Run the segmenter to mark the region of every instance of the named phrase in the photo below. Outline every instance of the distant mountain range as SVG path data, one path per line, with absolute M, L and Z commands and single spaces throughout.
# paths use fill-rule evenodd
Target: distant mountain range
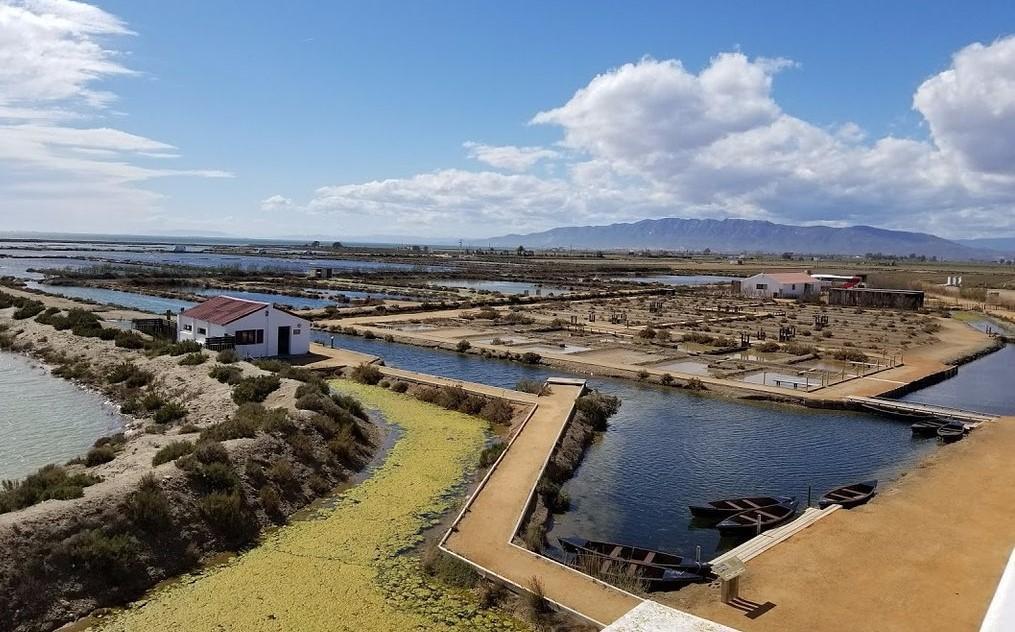
M 519 246 L 541 249 L 554 248 L 686 250 L 702 251 L 706 248 L 723 253 L 781 253 L 858 255 L 877 253 L 904 256 L 915 254 L 955 260 L 992 259 L 1002 254 L 982 246 L 962 244 L 925 233 L 888 230 L 868 226 L 836 227 L 787 225 L 758 220 L 728 219 L 721 220 L 667 218 L 601 226 L 562 227 L 536 233 L 508 235 L 487 240 L 492 246 L 513 248 Z
M 1008 237 L 1006 238 L 985 238 L 975 239 L 953 240 L 957 243 L 974 248 L 981 249 L 989 249 L 1008 256 L 1015 256 L 1015 237 Z

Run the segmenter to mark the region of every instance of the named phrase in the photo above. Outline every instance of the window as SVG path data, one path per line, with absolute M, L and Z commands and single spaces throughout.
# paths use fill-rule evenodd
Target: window
M 759 290 L 763 290 L 767 289 L 767 284 L 763 284 L 759 283 L 760 284 L 756 284 L 756 289 Z
M 263 344 L 264 340 L 264 329 L 258 329 L 256 330 L 242 330 L 235 332 L 235 344 L 239 345 Z
M 193 328 L 191 324 L 185 324 L 182 328 L 186 331 L 192 331 Z
M 792 290 L 796 290 L 796 284 L 792 284 L 791 287 Z
M 200 335 L 206 335 L 207 331 L 206 328 L 202 327 L 200 327 L 197 329 L 197 333 Z
M 292 331 L 292 335 L 300 335 L 301 331 L 301 330 L 297 328 Z

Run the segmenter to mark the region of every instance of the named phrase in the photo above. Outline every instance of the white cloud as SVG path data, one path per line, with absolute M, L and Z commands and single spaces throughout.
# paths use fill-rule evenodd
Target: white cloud
M 1015 37 L 1007 37 L 987 46 L 976 42 L 954 54 L 952 67 L 930 78 L 919 87 L 913 99 L 913 107 L 923 115 L 928 122 L 936 144 L 942 151 L 959 159 L 970 169 L 985 173 L 1015 175 L 1015 69 Z
M 229 177 L 228 173 L 216 170 L 164 169 L 144 166 L 143 160 L 176 157 L 175 146 L 106 126 L 90 127 L 87 120 L 112 114 L 108 108 L 116 96 L 97 87 L 103 79 L 137 74 L 122 63 L 122 55 L 104 44 L 111 38 L 133 35 L 120 19 L 92 5 L 66 0 L 0 1 L 0 169 L 0 213 L 10 225 L 75 227 L 79 229 L 123 229 L 122 220 L 155 213 L 162 196 L 138 187 L 138 183 L 156 178 L 174 176 Z M 96 218 L 106 226 L 96 226 Z
M 873 138 L 852 121 L 826 129 L 784 112 L 771 94 L 774 76 L 793 63 L 780 59 L 750 58 L 740 52 L 722 53 L 696 74 L 676 60 L 643 59 L 598 75 L 563 105 L 535 114 L 530 123 L 559 127 L 567 154 L 544 155 L 542 148 L 464 144 L 470 156 L 501 169 L 524 172 L 541 159 L 563 160 L 565 175 L 554 177 L 446 170 L 412 177 L 321 188 L 308 206 L 316 212 L 341 215 L 355 225 L 362 213 L 366 224 L 395 223 L 410 234 L 475 236 L 543 229 L 551 226 L 624 221 L 646 217 L 747 217 L 799 223 L 859 223 L 935 232 L 959 238 L 1015 228 L 1015 37 L 985 45 L 975 44 L 956 53 L 952 67 L 926 81 L 914 96 L 914 107 L 929 121 L 931 139 Z
M 270 212 L 282 210 L 294 207 L 295 205 L 292 200 L 281 195 L 273 195 L 261 201 L 260 206 L 261 210 Z
M 560 156 L 560 152 L 542 147 L 520 147 L 512 145 L 494 146 L 470 141 L 463 143 L 463 147 L 467 149 L 469 157 L 496 168 L 514 172 L 522 172 L 527 171 L 540 161 L 556 159 Z

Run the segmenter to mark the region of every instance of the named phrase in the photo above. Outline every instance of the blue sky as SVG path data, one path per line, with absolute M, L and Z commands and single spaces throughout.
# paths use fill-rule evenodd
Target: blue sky
M 971 132 L 1015 141 L 1008 123 L 1003 50 L 990 48 L 1015 30 L 1015 3 L 778 3 L 412 2 L 399 3 L 97 2 L 94 15 L 58 0 L 5 3 L 26 21 L 46 15 L 100 25 L 83 38 L 100 46 L 107 61 L 127 71 L 96 72 L 93 79 L 72 79 L 68 89 L 39 95 L 0 70 L 0 96 L 9 87 L 8 107 L 73 109 L 77 116 L 54 123 L 63 128 L 111 128 L 174 148 L 141 147 L 122 159 L 146 172 L 114 176 L 106 199 L 85 165 L 46 164 L 46 157 L 0 153 L 0 163 L 18 167 L 0 178 L 0 210 L 12 229 L 49 229 L 54 222 L 68 229 L 221 231 L 252 236 L 291 235 L 477 237 L 577 223 L 598 223 L 664 216 L 739 216 L 802 223 L 863 223 L 965 236 L 1015 234 L 1013 173 L 994 164 L 1008 156 L 971 156 L 957 139 L 971 136 L 955 122 L 977 94 L 1002 103 Z M 744 92 L 718 95 L 723 108 L 760 99 L 754 112 L 721 115 L 733 127 L 712 130 L 716 105 L 712 101 L 688 114 L 709 120 L 707 139 L 688 143 L 680 131 L 697 123 L 673 114 L 673 128 L 657 129 L 656 122 L 702 99 L 699 88 L 685 86 L 724 52 L 743 56 L 728 72 L 764 75 Z M 806 145 L 806 152 L 772 158 L 786 167 L 774 173 L 732 164 L 717 140 L 766 128 L 783 117 L 779 145 Z M 962 94 L 928 91 L 924 110 L 914 110 L 914 96 L 924 82 L 952 68 L 954 55 L 979 41 L 989 50 L 971 58 Z M 481 146 L 546 150 L 547 157 L 522 164 L 481 160 Z M 811 163 L 856 160 L 857 169 L 885 167 L 886 177 L 860 182 Z M 617 70 L 612 92 L 579 104 L 571 98 L 597 76 Z M 876 146 L 885 137 L 915 141 L 885 157 Z M 646 141 L 619 147 L 614 122 L 629 136 L 646 133 Z M 116 98 L 85 105 L 75 92 L 108 92 Z M 674 88 L 647 104 L 639 95 L 659 84 Z M 44 59 L 53 48 L 40 46 L 39 72 L 61 73 Z M 3 130 L 37 122 L 0 114 Z M 542 123 L 530 123 L 537 113 L 568 107 Z M 903 163 L 921 163 L 921 172 L 896 173 Z M 89 149 L 101 161 L 100 151 L 122 152 L 116 144 Z M 79 177 L 91 186 L 77 196 L 72 182 Z M 80 34 L 69 27 L 63 39 L 82 44 Z M 23 38 L 54 37 L 26 27 Z M 88 50 L 69 62 L 93 63 Z M 40 194 L 49 178 L 60 192 Z M 17 148 L 27 132 L 20 128 L 10 146 Z M 752 161 L 763 164 L 770 148 Z

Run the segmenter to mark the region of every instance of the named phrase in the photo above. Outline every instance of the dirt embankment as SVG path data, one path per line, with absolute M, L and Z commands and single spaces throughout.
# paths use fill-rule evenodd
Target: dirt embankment
M 11 320 L 12 309 L 0 310 L 0 325 L 8 325 L 4 335 L 13 337 L 14 349 L 62 369 L 83 386 L 100 390 L 116 402 L 153 392 L 186 408 L 187 416 L 160 425 L 143 416 L 125 418 L 124 434 L 111 461 L 94 465 L 68 464 L 64 471 L 101 477 L 101 481 L 87 487 L 80 498 L 44 501 L 0 516 L 0 629 L 21 632 L 52 629 L 99 608 L 125 603 L 159 582 L 194 568 L 204 557 L 249 546 L 264 528 L 284 522 L 287 516 L 335 488 L 365 461 L 378 442 L 378 430 L 357 414 L 354 407 L 329 406 L 323 393 L 297 402 L 297 389 L 306 394 L 310 386 L 285 378 L 261 405 L 238 407 L 232 397 L 233 387 L 208 376 L 214 360 L 195 366 L 182 366 L 178 356 L 147 357 L 140 351 L 117 348 L 113 342 L 79 336 L 27 319 Z M 153 377 L 147 385 L 134 391 L 107 382 L 109 371 L 127 361 Z M 153 467 L 153 457 L 167 444 L 185 442 L 192 453 Z M 246 362 L 231 364 L 245 377 L 268 376 L 266 372 Z

